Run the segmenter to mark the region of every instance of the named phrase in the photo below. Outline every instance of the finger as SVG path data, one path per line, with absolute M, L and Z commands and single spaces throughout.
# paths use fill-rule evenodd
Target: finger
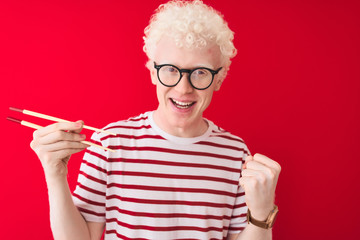
M 34 138 L 37 138 L 42 137 L 52 132 L 59 131 L 65 131 L 67 130 L 72 131 L 80 129 L 82 129 L 83 125 L 81 122 L 58 122 L 39 129 L 34 132 Z
M 250 155 L 248 155 L 245 159 L 245 161 L 243 165 L 242 166 L 243 169 L 246 169 L 247 168 L 247 164 L 248 162 L 253 160 L 253 157 Z
M 277 179 L 278 175 L 279 175 L 279 171 L 276 171 L 278 170 L 271 167 L 269 167 L 259 162 L 255 161 L 252 161 L 247 164 L 247 169 L 250 170 L 254 170 L 262 173 L 265 174 L 268 179 Z
M 269 167 L 258 161 L 251 161 L 247 163 L 247 169 L 251 169 L 261 171 L 268 171 L 269 169 Z
M 37 142 L 40 145 L 45 145 L 52 144 L 56 142 L 63 141 L 82 141 L 86 139 L 86 137 L 84 134 L 72 133 L 61 131 L 57 131 L 48 134 L 43 137 L 39 138 Z
M 245 159 L 245 163 L 246 162 L 253 160 L 253 156 L 252 155 L 248 155 Z
M 46 145 L 45 144 L 42 148 L 43 151 L 46 152 L 54 152 L 64 150 L 71 150 L 76 149 L 80 151 L 81 151 L 88 147 L 89 146 L 80 142 L 74 141 L 60 141 L 52 144 Z
M 260 172 L 255 171 L 253 172 L 248 172 L 243 176 L 239 179 L 239 185 L 243 187 L 245 191 L 248 191 L 249 190 L 253 192 L 256 191 L 260 191 L 263 193 L 268 191 L 272 189 L 271 181 L 268 181 L 268 180 L 265 175 Z
M 256 161 L 259 162 L 267 166 L 277 170 L 280 171 L 281 169 L 280 165 L 275 161 L 269 158 L 264 155 L 257 153 L 256 153 L 253 158 L 255 162 Z
M 253 188 L 251 189 L 259 188 L 260 186 L 267 187 L 264 189 L 272 189 L 273 183 L 276 185 L 277 180 L 275 180 L 275 176 L 271 174 L 262 171 L 250 169 L 247 169 L 243 171 L 242 176 L 243 180 L 244 187 Z
M 252 186 L 252 184 L 250 184 L 254 181 L 254 177 L 241 177 L 239 180 L 239 185 L 243 188 L 245 192 L 247 192 L 247 188 L 248 186 Z
M 242 177 L 257 177 L 264 174 L 260 171 L 251 169 L 246 168 L 248 169 L 243 170 L 242 175 Z
M 50 153 L 51 155 L 50 159 L 63 159 L 70 156 L 74 154 L 82 151 L 83 149 L 66 149 L 55 151 Z
M 74 130 L 68 132 L 79 133 L 82 131 L 84 124 L 85 123 L 81 120 L 79 120 L 74 123 L 80 124 L 79 123 L 81 124 L 81 128 Z

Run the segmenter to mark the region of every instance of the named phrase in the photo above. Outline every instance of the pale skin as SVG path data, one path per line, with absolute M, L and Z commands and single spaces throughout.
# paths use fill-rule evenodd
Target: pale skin
M 84 140 L 85 136 L 80 133 L 84 122 L 79 121 L 74 123 L 57 123 L 35 131 L 31 146 L 38 156 L 44 169 L 49 195 L 51 228 L 55 239 L 61 239 L 97 240 L 101 238 L 106 223 L 89 222 L 85 221 L 73 202 L 67 180 L 67 164 L 71 155 L 83 150 L 88 146 L 79 142 Z M 207 90 L 195 90 L 187 80 L 186 72 L 179 84 L 169 89 L 158 82 L 155 69 L 150 69 L 152 83 L 156 86 L 159 105 L 154 114 L 154 120 L 163 130 L 173 135 L 181 137 L 195 137 L 204 133 L 207 129 L 207 125 L 203 118 L 203 113 L 211 101 L 213 92 L 219 90 L 226 74 L 216 75 L 213 83 Z M 247 157 L 239 183 L 245 189 L 245 199 L 253 217 L 259 220 L 265 220 L 274 206 L 275 192 L 277 182 L 281 168 L 277 162 L 261 154 Z M 177 48 L 172 40 L 168 38 L 163 38 L 155 52 L 155 61 L 159 64 L 170 63 L 182 68 L 192 68 L 203 66 L 216 69 L 221 66 L 219 46 L 211 45 L 206 48 L 189 50 Z M 248 224 L 244 231 L 239 234 L 229 234 L 227 240 L 268 240 L 272 238 L 272 229 L 265 230 L 251 224 Z M 172 105 L 171 99 L 184 102 L 194 102 L 193 107 L 181 112 Z
M 79 142 L 84 140 L 85 136 L 80 134 L 83 124 L 82 120 L 75 123 L 56 123 L 35 131 L 33 135 L 33 140 L 30 145 L 38 156 L 44 169 L 48 190 L 50 209 L 50 218 L 51 226 L 54 238 L 60 240 L 64 239 L 95 240 L 100 239 L 105 225 L 105 223 L 86 222 L 72 201 L 72 197 L 67 180 L 67 164 L 71 155 L 83 150 L 88 146 Z

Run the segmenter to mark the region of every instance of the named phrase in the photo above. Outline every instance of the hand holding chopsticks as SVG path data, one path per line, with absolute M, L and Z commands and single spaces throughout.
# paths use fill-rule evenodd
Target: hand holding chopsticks
M 10 107 L 10 110 L 16 111 L 25 114 L 53 121 L 60 122 L 70 122 L 70 121 L 58 118 L 43 114 L 27 110 L 16 108 Z M 38 129 L 42 128 L 42 126 L 25 121 L 10 117 L 6 118 L 9 120 L 20 124 L 31 128 Z M 81 141 L 81 143 L 85 143 L 84 144 L 93 146 L 106 150 L 113 152 L 114 152 L 114 150 L 98 145 L 88 141 Z M 92 130 L 99 132 L 104 132 L 112 135 L 116 135 L 114 133 L 100 129 L 84 125 L 83 128 L 89 129 Z

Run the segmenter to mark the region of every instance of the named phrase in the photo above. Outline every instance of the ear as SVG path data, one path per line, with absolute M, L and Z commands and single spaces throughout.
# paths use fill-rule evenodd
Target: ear
M 157 71 L 153 68 L 154 69 L 150 69 L 150 73 L 152 84 L 156 85 L 158 81 L 157 80 Z
M 152 64 L 153 64 L 151 60 L 149 60 L 146 65 L 146 66 L 149 70 L 150 72 L 150 76 L 152 84 L 156 85 L 157 83 L 157 70 L 154 68 Z
M 221 71 L 220 71 L 218 76 L 217 77 L 216 79 L 215 77 L 215 86 L 214 91 L 219 91 L 222 84 L 225 79 L 225 78 L 227 74 L 227 70 L 225 69 Z
M 215 87 L 214 91 L 219 91 L 222 83 L 223 81 L 221 79 L 217 79 L 215 83 Z

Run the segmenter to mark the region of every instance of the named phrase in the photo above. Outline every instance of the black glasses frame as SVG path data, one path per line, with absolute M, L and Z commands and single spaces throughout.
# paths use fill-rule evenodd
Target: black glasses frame
M 162 84 L 167 87 L 173 87 L 177 85 L 179 83 L 183 76 L 183 73 L 188 73 L 188 80 L 191 86 L 195 89 L 200 90 L 204 90 L 208 88 L 212 85 L 214 77 L 222 68 L 221 66 L 219 69 L 215 70 L 204 67 L 200 67 L 193 69 L 181 69 L 174 65 L 170 64 L 165 64 L 157 65 L 154 61 L 154 68 L 157 69 L 157 73 L 158 79 L 160 82 Z M 203 88 L 198 88 L 193 85 L 191 81 L 191 74 L 198 69 L 205 69 L 209 71 L 212 75 L 212 78 L 210 83 L 207 87 Z M 180 77 L 178 81 L 174 84 L 172 85 L 168 85 L 162 82 L 159 75 L 159 70 L 165 66 L 170 66 L 176 68 L 180 73 Z

